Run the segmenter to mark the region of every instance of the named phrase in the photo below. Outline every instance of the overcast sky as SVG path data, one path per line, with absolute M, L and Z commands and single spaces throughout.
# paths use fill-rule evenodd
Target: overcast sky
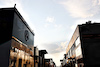
M 100 22 L 100 0 L 0 0 L 0 8 L 7 7 L 13 7 L 15 3 L 17 4 L 16 7 L 21 14 L 29 25 L 34 32 L 35 33 L 34 44 L 36 46 L 40 49 L 46 49 L 48 53 L 46 56 L 46 58 L 53 58 L 53 59 L 57 66 L 61 65 L 60 64 L 60 59 L 63 59 L 64 54 L 66 53 L 66 49 L 68 44 L 77 25 L 77 24 L 81 24 L 86 22 L 87 21 L 91 20 L 93 22 Z

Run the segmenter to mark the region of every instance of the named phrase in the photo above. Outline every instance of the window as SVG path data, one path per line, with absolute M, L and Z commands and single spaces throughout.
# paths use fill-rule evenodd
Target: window
M 82 54 L 81 47 L 81 46 L 80 44 L 76 50 L 75 49 L 76 55 L 76 57 Z
M 68 51 L 68 58 L 70 58 L 70 51 Z
M 75 54 L 74 47 L 75 49 L 75 45 L 73 44 L 71 48 L 71 52 L 72 56 Z
M 75 42 L 75 46 L 77 46 L 80 42 L 80 38 L 78 37 Z
M 72 56 L 71 49 L 70 50 L 70 58 Z

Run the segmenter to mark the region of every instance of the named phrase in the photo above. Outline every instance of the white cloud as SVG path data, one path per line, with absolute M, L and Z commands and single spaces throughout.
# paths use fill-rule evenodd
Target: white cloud
M 65 48 L 66 50 L 67 44 L 66 46 L 67 42 L 68 41 L 64 42 L 61 42 L 60 45 L 58 44 L 59 47 L 54 50 L 60 52 L 65 50 L 66 52 Z
M 67 10 L 70 12 L 71 16 L 76 17 L 86 18 L 89 17 L 93 17 L 93 16 L 98 14 L 100 10 L 100 0 L 80 0 L 82 1 L 78 0 L 65 0 L 62 2 L 59 3 L 62 4 L 65 8 Z
M 46 20 L 46 22 L 54 23 L 55 20 L 54 17 L 47 17 Z
M 56 24 L 55 22 L 55 18 L 53 17 L 48 16 L 46 19 L 46 23 L 45 23 L 44 27 L 49 27 L 47 26 L 55 27 L 55 29 L 59 29 L 63 26 L 60 24 Z
M 42 43 L 43 48 L 47 48 L 47 51 L 49 51 L 49 53 L 54 54 L 54 53 L 58 53 L 64 51 L 66 51 L 67 45 L 67 41 L 63 42 L 54 42 L 46 44 L 47 43 L 43 44 Z M 52 46 L 53 46 L 53 47 L 52 48 Z
M 50 16 L 46 17 L 46 18 L 45 22 L 46 20 L 46 25 L 45 23 L 44 27 L 53 26 L 56 27 L 57 26 L 55 23 L 55 18 Z M 56 26 L 55 26 L 55 25 L 56 25 Z

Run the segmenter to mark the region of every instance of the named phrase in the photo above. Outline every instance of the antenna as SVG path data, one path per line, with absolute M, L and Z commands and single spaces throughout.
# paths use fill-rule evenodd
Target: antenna
M 16 5 L 16 3 L 14 6 L 15 9 Z

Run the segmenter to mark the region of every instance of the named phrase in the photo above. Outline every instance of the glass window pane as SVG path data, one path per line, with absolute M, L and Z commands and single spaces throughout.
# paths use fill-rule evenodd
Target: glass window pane
M 80 44 L 76 50 L 75 49 L 76 55 L 76 57 L 82 54 L 81 47 L 81 46 Z
M 79 36 L 75 42 L 76 47 L 80 42 Z

